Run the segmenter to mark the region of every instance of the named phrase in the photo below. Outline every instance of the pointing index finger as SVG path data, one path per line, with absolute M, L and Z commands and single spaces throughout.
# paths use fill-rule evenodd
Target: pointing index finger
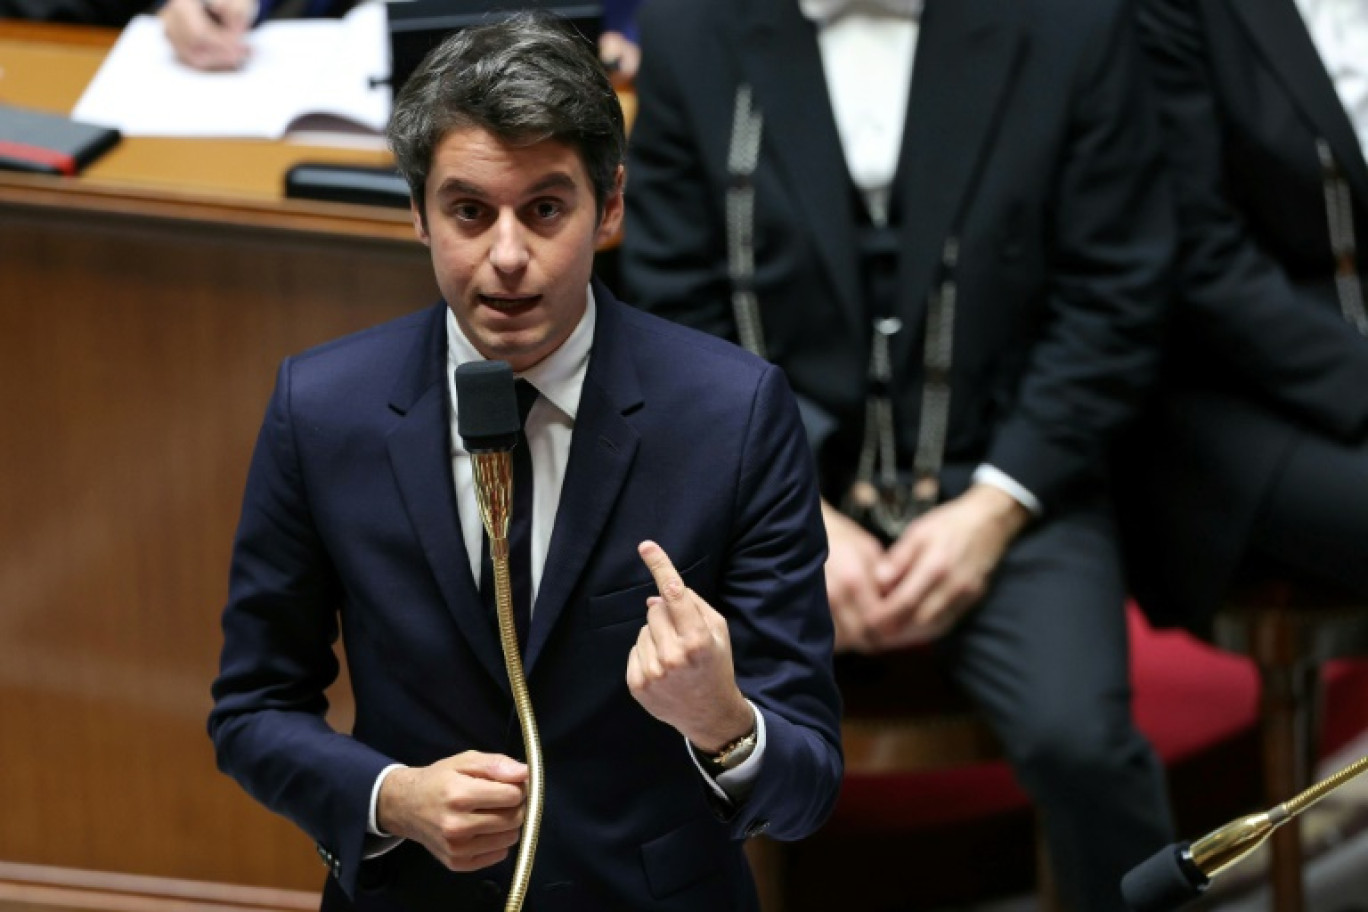
M 660 546 L 653 541 L 647 540 L 639 545 L 638 552 L 651 573 L 661 595 L 669 605 L 677 604 L 685 595 L 685 587 L 682 580 L 668 556 Z

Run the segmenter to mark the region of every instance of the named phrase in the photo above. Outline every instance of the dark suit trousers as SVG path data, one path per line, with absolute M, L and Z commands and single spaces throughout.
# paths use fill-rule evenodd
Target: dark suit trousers
M 1076 912 L 1125 912 L 1119 884 L 1124 873 L 1174 838 L 1161 765 L 1132 720 L 1124 588 L 1110 510 L 1091 507 L 1057 511 L 1026 531 L 1009 550 L 985 599 L 942 644 L 955 679 L 980 705 L 1002 739 L 1020 782 L 1042 813 L 1052 862 L 1065 904 Z
M 1250 550 L 1243 569 L 1256 573 L 1285 570 L 1368 597 L 1368 441 L 1347 444 L 1305 434 L 1291 444 L 1251 529 Z

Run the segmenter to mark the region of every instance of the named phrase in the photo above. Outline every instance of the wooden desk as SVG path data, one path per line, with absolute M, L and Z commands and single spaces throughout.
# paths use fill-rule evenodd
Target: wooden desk
M 246 466 L 279 360 L 292 351 L 425 305 L 437 297 L 425 248 L 415 242 L 406 212 L 281 199 L 282 174 L 297 159 L 380 162 L 383 153 L 294 147 L 283 143 L 132 139 L 73 180 L 0 171 L 0 627 L 0 861 L 284 889 L 317 890 L 325 874 L 305 835 L 262 809 L 216 769 L 204 725 L 220 640 L 218 620 Z M 70 110 L 113 38 L 112 33 L 0 23 L 0 100 L 60 111 Z M 348 725 L 349 703 L 334 705 L 337 724 Z
M 336 148 L 269 141 L 126 137 L 115 148 L 95 162 L 76 181 L 0 171 L 0 200 L 91 211 L 118 212 L 296 230 L 412 242 L 414 237 L 408 214 L 403 210 L 285 200 L 282 196 L 284 173 L 300 161 L 328 161 L 382 165 L 392 160 L 386 151 Z M 118 33 L 110 30 L 0 21 L 0 102 L 66 114 L 71 111 Z

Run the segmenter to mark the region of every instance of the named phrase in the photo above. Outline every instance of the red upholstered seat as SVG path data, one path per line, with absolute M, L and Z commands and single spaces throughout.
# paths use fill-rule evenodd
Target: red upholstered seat
M 1236 753 L 1222 768 L 1231 776 L 1248 784 L 1238 792 L 1257 796 L 1259 779 L 1257 747 L 1252 738 L 1257 726 L 1258 677 L 1250 660 L 1218 650 L 1183 631 L 1152 630 L 1135 607 L 1129 609 L 1135 713 L 1139 726 L 1151 739 L 1172 776 L 1180 776 L 1184 766 L 1200 762 L 1205 755 L 1249 741 L 1248 754 Z M 836 811 L 824 832 L 844 835 L 910 832 L 1026 811 L 1029 804 L 1003 761 L 919 774 L 864 774 L 848 776 Z M 1343 660 L 1327 664 L 1323 753 L 1333 752 L 1368 727 L 1368 660 Z M 1227 794 L 1242 784 L 1226 782 Z
M 909 902 L 908 883 L 916 883 L 915 908 L 933 908 L 1027 892 L 1037 888 L 1036 817 L 1005 762 L 994 761 L 921 772 L 880 773 L 863 744 L 859 763 L 849 763 L 843 790 L 833 817 L 814 838 L 782 846 L 764 844 L 752 847 L 764 896 L 784 898 L 772 907 L 791 912 L 848 907 L 854 901 L 869 909 L 903 909 Z M 1129 609 L 1136 721 L 1155 745 L 1167 768 L 1180 837 L 1193 837 L 1262 805 L 1260 744 L 1258 734 L 1258 675 L 1250 659 L 1220 650 L 1184 632 L 1151 630 L 1137 609 Z M 1330 662 L 1326 666 L 1322 754 L 1334 751 L 1368 728 L 1368 660 Z M 864 716 L 881 704 L 855 693 Z M 908 685 L 932 693 L 935 683 Z

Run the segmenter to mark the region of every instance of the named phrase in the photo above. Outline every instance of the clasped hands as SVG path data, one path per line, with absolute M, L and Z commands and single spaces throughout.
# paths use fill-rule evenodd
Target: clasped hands
M 829 555 L 825 570 L 838 651 L 879 652 L 926 643 L 944 636 L 983 596 L 1006 549 L 1030 518 L 1028 511 L 1007 493 L 989 485 L 979 484 L 914 520 L 887 550 L 878 539 L 854 521 L 823 501 L 822 509 L 829 540 Z
M 685 585 L 663 549 L 647 540 L 637 550 L 653 576 L 659 595 L 647 598 L 647 621 L 628 657 L 626 679 L 630 693 L 650 715 L 674 728 L 701 750 L 714 751 L 748 733 L 754 723 L 752 709 L 736 685 L 726 619 Z M 384 832 L 418 842 L 448 869 L 468 873 L 502 861 L 518 841 L 524 817 L 528 770 L 525 764 L 506 756 L 468 751 L 421 768 L 397 768 L 383 780 L 377 804 L 377 822 Z

